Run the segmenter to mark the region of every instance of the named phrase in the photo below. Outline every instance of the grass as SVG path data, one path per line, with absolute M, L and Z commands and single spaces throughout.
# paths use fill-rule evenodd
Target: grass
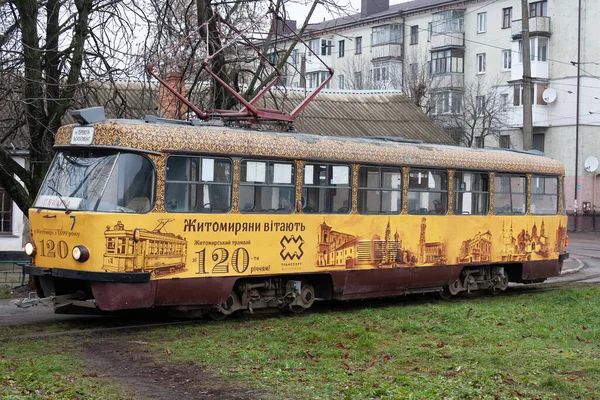
M 88 376 L 84 372 L 84 362 L 79 356 L 79 352 L 73 345 L 70 338 L 58 338 L 35 340 L 13 341 L 0 343 L 2 350 L 0 357 L 0 397 L 4 400 L 37 399 L 64 400 L 103 399 L 113 399 L 118 397 L 119 389 L 108 382 L 103 382 Z
M 497 298 L 482 298 L 458 302 L 440 302 L 418 305 L 360 308 L 342 312 L 320 313 L 259 320 L 210 323 L 203 326 L 156 330 L 143 338 L 155 344 L 159 355 L 169 349 L 171 362 L 192 361 L 234 382 L 242 382 L 274 393 L 274 398 L 328 399 L 333 398 L 428 398 L 582 398 L 599 397 L 597 378 L 600 374 L 600 327 L 596 321 L 600 311 L 600 288 Z
M 438 399 L 493 399 L 516 398 L 539 399 L 600 398 L 600 388 L 597 378 L 600 374 L 600 288 L 565 290 L 527 295 L 476 298 L 460 301 L 389 305 L 381 302 L 359 303 L 343 310 L 332 303 L 330 311 L 267 318 L 239 319 L 146 329 L 142 332 L 110 333 L 110 340 L 144 341 L 158 364 L 190 362 L 201 367 L 216 379 L 214 385 L 236 385 L 263 390 L 271 399 Z M 4 341 L 0 358 L 0 398 L 98 399 L 118 397 L 120 392 L 106 382 L 81 375 L 84 362 L 78 350 L 88 338 L 74 337 L 78 340 L 52 336 L 48 338 Z M 51 325 L 35 331 L 58 330 Z
M 4 284 L 0 284 L 0 299 L 8 299 L 12 298 L 12 287 Z

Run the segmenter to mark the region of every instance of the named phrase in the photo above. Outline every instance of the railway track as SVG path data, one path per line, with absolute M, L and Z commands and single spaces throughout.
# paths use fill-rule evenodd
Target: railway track
M 0 336 L 0 342 L 15 340 L 48 338 L 53 336 L 94 335 L 115 332 L 122 332 L 181 325 L 189 325 L 205 323 L 205 319 L 198 318 L 188 319 L 176 319 L 163 315 L 157 316 L 149 314 L 132 322 L 131 318 L 116 316 L 108 316 L 99 320 L 96 326 L 80 328 L 81 325 L 89 325 L 90 321 L 76 319 L 66 322 L 73 325 L 73 329 L 53 332 L 45 332 L 14 336 Z M 344 302 L 318 302 L 308 313 L 323 313 L 344 311 L 367 306 L 372 308 L 387 307 L 395 305 L 417 305 L 432 301 L 432 295 L 410 295 L 401 298 L 401 302 L 396 298 L 391 298 Z M 600 274 L 583 276 L 579 279 L 564 281 L 526 285 L 512 285 L 497 296 L 518 296 L 559 290 L 569 288 L 573 289 L 591 287 L 600 285 L 600 282 L 588 282 L 588 281 L 600 278 Z M 449 301 L 469 301 L 487 295 L 485 290 L 468 295 L 459 296 Z M 276 309 L 273 313 L 243 314 L 238 319 L 250 319 L 279 314 Z M 439 299 L 434 301 L 445 301 Z

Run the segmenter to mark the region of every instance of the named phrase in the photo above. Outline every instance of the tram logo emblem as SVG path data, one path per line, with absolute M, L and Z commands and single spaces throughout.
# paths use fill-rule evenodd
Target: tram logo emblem
M 305 252 L 301 249 L 304 243 L 302 236 L 295 237 L 293 234 L 291 237 L 284 236 L 280 242 L 282 249 L 280 253 L 281 259 L 285 260 L 289 258 L 291 260 L 295 259 L 300 260 Z

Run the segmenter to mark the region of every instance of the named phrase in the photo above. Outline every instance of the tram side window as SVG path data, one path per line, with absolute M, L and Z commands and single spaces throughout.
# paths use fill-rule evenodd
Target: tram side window
M 441 171 L 422 169 L 410 169 L 409 174 L 408 197 L 408 210 L 409 214 L 437 214 L 442 215 L 447 213 L 448 197 L 447 171 Z
M 558 178 L 556 177 L 541 176 L 533 175 L 531 179 L 531 213 L 539 215 L 555 215 L 558 211 Z
M 362 214 L 399 214 L 402 210 L 402 171 L 398 168 L 387 168 L 371 166 L 361 166 L 359 169 L 358 184 L 358 212 Z
M 453 181 L 454 189 L 454 194 L 453 211 L 455 215 L 487 215 L 489 211 L 489 175 L 485 173 L 455 171 Z
M 241 213 L 292 213 L 294 210 L 295 186 L 295 164 L 290 162 L 272 161 L 245 160 L 241 162 L 240 169 L 239 205 Z
M 494 213 L 499 215 L 506 214 L 524 215 L 526 211 L 527 183 L 526 177 L 523 175 L 505 174 L 496 174 L 494 180 Z
M 350 166 L 346 165 L 316 164 L 307 163 L 304 167 L 304 184 L 302 190 L 303 213 L 333 213 L 346 214 L 350 212 L 351 208 L 351 174 Z
M 231 207 L 232 177 L 232 168 L 231 161 L 227 159 L 206 157 L 184 156 L 170 156 L 167 160 L 167 167 L 165 187 L 165 209 L 170 212 L 219 213 L 225 213 L 230 211 Z

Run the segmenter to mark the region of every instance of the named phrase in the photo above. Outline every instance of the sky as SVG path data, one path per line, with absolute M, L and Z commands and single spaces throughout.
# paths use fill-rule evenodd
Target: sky
M 312 1 L 308 0 L 303 3 L 305 4 L 289 3 L 286 4 L 286 8 L 290 16 L 289 19 L 296 20 L 299 28 L 306 17 L 312 4 Z M 330 20 L 338 17 L 341 15 L 331 15 L 323 5 L 319 4 L 314 12 L 310 22 L 315 23 L 321 22 L 324 20 Z M 348 14 L 352 14 L 360 12 L 361 0 L 335 0 L 338 4 L 347 9 Z M 410 0 L 390 0 L 390 5 L 403 3 Z

